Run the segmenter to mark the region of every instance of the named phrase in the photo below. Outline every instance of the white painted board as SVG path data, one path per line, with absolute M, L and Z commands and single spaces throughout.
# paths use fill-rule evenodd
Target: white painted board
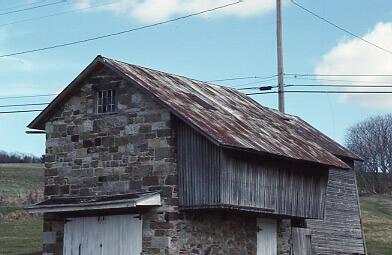
M 89 217 L 73 218 L 69 218 L 65 225 L 64 240 L 64 247 L 63 249 L 64 255 L 105 255 L 109 254 L 124 255 L 140 255 L 142 251 L 142 221 L 137 215 L 114 215 L 112 216 Z
M 257 255 L 277 255 L 277 221 L 272 219 L 265 219 L 259 218 L 257 221 Z

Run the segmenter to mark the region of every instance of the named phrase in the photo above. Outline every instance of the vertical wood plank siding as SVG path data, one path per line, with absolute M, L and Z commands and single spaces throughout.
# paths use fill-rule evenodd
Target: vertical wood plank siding
M 268 161 L 259 156 L 244 152 L 223 150 L 182 122 L 178 120 L 177 131 L 178 152 L 179 197 L 180 206 L 187 208 L 223 208 L 227 207 L 248 210 L 266 210 L 273 214 L 283 215 L 306 218 L 322 218 L 324 214 L 324 204 L 328 170 L 318 166 L 311 167 L 300 164 L 287 164 L 276 160 Z
M 292 228 L 292 241 L 293 255 L 312 255 L 311 238 L 311 234 L 309 229 L 305 228 Z
M 317 255 L 326 254 L 330 255 L 337 254 L 365 254 L 364 247 L 364 243 L 361 226 L 360 213 L 357 197 L 357 190 L 354 170 L 350 170 L 330 169 L 329 174 L 329 179 L 327 189 L 325 216 L 325 220 L 307 220 L 307 226 L 311 229 L 312 239 L 312 245 Z
M 270 161 L 248 154 L 241 155 L 241 153 L 224 151 L 221 159 L 222 173 L 221 177 L 222 197 L 222 203 L 244 207 L 248 207 L 272 209 L 274 214 L 292 216 L 306 218 L 323 218 L 324 214 L 324 206 L 327 177 L 327 169 L 305 166 L 298 164 L 288 164 L 283 162 L 277 163 Z
M 177 130 L 177 152 L 178 156 L 179 194 L 179 202 L 180 206 L 187 207 L 199 206 L 200 207 L 207 207 L 220 204 L 220 158 L 220 152 L 219 148 L 185 124 L 182 122 L 178 121 Z

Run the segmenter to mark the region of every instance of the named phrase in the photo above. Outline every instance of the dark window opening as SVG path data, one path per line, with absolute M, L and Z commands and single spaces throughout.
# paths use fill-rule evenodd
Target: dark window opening
M 103 90 L 97 91 L 97 113 L 102 113 L 115 112 L 116 110 L 116 97 L 115 90 L 111 89 L 109 90 Z

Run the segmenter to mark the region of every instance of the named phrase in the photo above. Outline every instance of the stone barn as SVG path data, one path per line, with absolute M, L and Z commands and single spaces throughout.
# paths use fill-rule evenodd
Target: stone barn
M 46 132 L 45 200 L 27 209 L 33 213 L 44 213 L 43 252 L 47 255 L 135 255 L 200 254 L 251 255 L 366 254 L 353 163 L 358 157 L 317 130 L 300 118 L 264 107 L 239 91 L 98 56 L 93 62 L 60 93 L 27 127 Z

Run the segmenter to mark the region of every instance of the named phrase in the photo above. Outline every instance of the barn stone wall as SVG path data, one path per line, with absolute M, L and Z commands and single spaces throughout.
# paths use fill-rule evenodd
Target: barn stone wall
M 69 99 L 57 113 L 55 117 L 46 124 L 47 141 L 46 146 L 46 168 L 45 197 L 57 195 L 66 196 L 83 196 L 117 194 L 139 191 L 152 191 L 161 190 L 163 205 L 144 216 L 143 229 L 144 254 L 158 254 L 167 252 L 175 239 L 176 234 L 171 222 L 166 221 L 176 216 L 178 201 L 174 132 L 172 128 L 170 112 L 152 99 L 134 88 L 107 70 L 98 70 L 87 79 L 79 92 Z M 118 113 L 112 114 L 99 114 L 94 113 L 95 105 L 95 100 L 94 86 L 109 86 L 115 88 L 118 96 Z M 44 232 L 56 231 L 58 238 L 57 244 L 44 245 L 45 252 L 59 254 L 62 249 L 62 236 L 61 219 L 55 219 L 46 215 L 44 226 Z
M 167 109 L 117 76 L 107 69 L 101 69 L 95 71 L 84 83 L 80 90 L 69 99 L 46 125 L 47 140 L 46 145 L 45 196 L 83 196 L 117 194 L 139 191 L 161 191 L 162 206 L 143 213 L 143 255 L 158 254 L 256 254 L 256 216 L 246 217 L 231 212 L 210 214 L 181 212 L 178 207 L 177 169 L 175 144 L 175 131 L 173 117 Z M 45 214 L 44 219 L 44 235 L 49 236 L 51 241 L 43 245 L 44 253 L 62 255 L 62 244 L 65 219 L 56 214 Z M 118 112 L 114 114 L 95 114 L 95 96 L 94 87 L 108 86 L 115 88 L 118 96 Z M 279 224 L 279 255 L 285 255 L 290 242 L 285 233 L 291 232 L 289 225 Z

